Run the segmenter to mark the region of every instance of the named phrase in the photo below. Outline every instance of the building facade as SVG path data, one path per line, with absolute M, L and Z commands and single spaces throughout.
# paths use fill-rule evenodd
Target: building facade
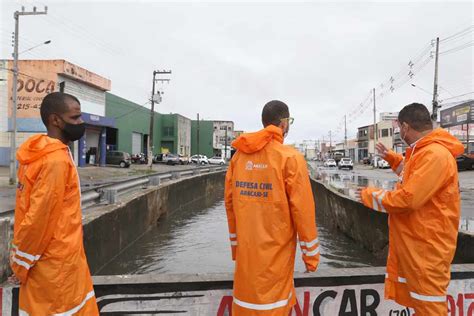
M 160 153 L 172 153 L 179 154 L 185 156 L 191 156 L 191 120 L 181 115 L 177 114 L 161 114 L 161 125 L 162 131 L 161 148 Z
M 86 124 L 86 132 L 82 138 L 71 145 L 74 159 L 79 166 L 84 166 L 88 163 L 105 165 L 105 160 L 107 128 L 113 128 L 115 124 L 114 120 L 106 117 L 105 104 L 105 93 L 112 88 L 110 80 L 64 60 L 19 60 L 18 65 L 19 70 L 17 100 L 17 138 L 16 143 L 19 147 L 27 138 L 38 133 L 45 133 L 46 129 L 41 120 L 40 113 L 40 106 L 43 99 L 47 94 L 56 91 L 62 91 L 73 95 L 79 99 L 84 120 Z M 0 89 L 1 93 L 0 106 L 0 165 L 8 165 L 10 152 L 10 137 L 12 129 L 12 124 L 11 120 L 13 103 L 12 93 L 13 85 L 13 60 L 0 60 Z
M 205 120 L 191 120 L 191 155 L 201 154 L 210 157 L 214 155 L 213 141 L 214 137 L 214 125 L 213 121 Z
M 213 143 L 214 155 L 223 157 L 225 156 L 228 160 L 231 156 L 231 144 L 233 140 L 234 128 L 234 122 L 230 121 L 213 121 L 213 130 L 214 128 L 213 137 Z
M 106 113 L 107 117 L 115 118 L 116 128 L 110 128 L 108 131 L 107 144 L 108 150 L 117 150 L 126 152 L 132 154 L 146 153 L 147 151 L 150 121 L 150 110 L 133 102 L 113 94 L 107 92 L 106 97 Z M 160 149 L 161 133 L 160 125 L 161 117 L 159 113 L 155 112 L 154 118 L 153 147 L 155 152 Z

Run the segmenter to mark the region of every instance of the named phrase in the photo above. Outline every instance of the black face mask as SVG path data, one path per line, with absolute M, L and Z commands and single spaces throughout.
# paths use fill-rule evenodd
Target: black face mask
M 84 135 L 85 131 L 85 123 L 75 124 L 68 123 L 64 121 L 64 119 L 60 117 L 61 119 L 64 123 L 65 124 L 63 129 L 62 130 L 62 131 L 64 135 L 68 140 L 73 142 L 74 141 L 78 140 Z

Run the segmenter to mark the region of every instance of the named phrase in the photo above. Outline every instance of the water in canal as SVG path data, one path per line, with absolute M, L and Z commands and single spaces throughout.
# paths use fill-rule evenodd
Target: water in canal
M 224 202 L 220 200 L 210 207 L 201 207 L 190 209 L 182 209 L 162 217 L 156 227 L 146 233 L 112 262 L 102 269 L 100 273 L 111 275 L 117 274 L 178 273 L 228 273 L 233 272 L 234 264 L 231 258 L 227 224 Z M 369 252 L 341 233 L 327 228 L 318 220 L 318 228 L 321 245 L 321 259 L 320 268 L 328 268 L 376 266 L 384 265 L 384 259 L 376 258 Z M 304 266 L 298 248 L 295 271 L 304 272 Z

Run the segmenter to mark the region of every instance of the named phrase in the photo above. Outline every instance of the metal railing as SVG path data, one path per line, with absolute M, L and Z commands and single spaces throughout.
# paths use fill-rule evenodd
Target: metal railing
M 100 203 L 112 204 L 116 202 L 119 195 L 146 188 L 150 186 L 160 186 L 164 181 L 175 180 L 187 177 L 208 173 L 218 172 L 227 170 L 227 166 L 209 166 L 205 167 L 199 167 L 191 169 L 161 173 L 155 173 L 118 181 L 115 183 L 97 186 L 92 189 L 83 190 L 81 193 L 81 197 L 82 209 L 87 208 Z

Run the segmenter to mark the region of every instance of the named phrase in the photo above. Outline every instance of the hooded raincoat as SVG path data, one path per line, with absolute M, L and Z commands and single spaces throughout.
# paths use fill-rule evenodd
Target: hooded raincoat
M 392 191 L 369 187 L 361 192 L 363 204 L 377 211 L 389 213 L 389 249 L 385 287 L 385 298 L 394 300 L 402 305 L 415 308 L 417 316 L 428 316 L 447 315 L 447 289 L 450 279 L 450 265 L 455 253 L 460 215 L 460 198 L 457 169 L 455 157 L 464 151 L 464 147 L 458 140 L 443 129 L 435 129 L 407 149 L 405 159 L 391 150 L 386 158 L 395 172 L 399 166 L 403 166 L 396 188 Z
M 274 126 L 270 126 L 260 131 L 242 135 L 232 144 L 237 150 L 231 161 L 226 177 L 225 192 L 225 201 L 229 230 L 229 235 L 232 251 L 232 257 L 236 262 L 234 280 L 234 297 L 232 310 L 234 315 L 287 315 L 296 301 L 293 279 L 295 252 L 298 237 L 307 271 L 315 271 L 319 262 L 319 244 L 316 226 L 314 201 L 305 160 L 295 149 L 283 145 L 283 138 L 281 129 Z
M 67 146 L 60 141 L 44 135 L 36 135 L 28 139 L 18 150 L 17 157 L 20 164 L 18 175 L 19 180 L 16 197 L 12 264 L 11 267 L 15 275 L 21 281 L 19 303 L 20 315 L 99 315 L 91 278 L 83 246 L 82 217 L 80 199 L 80 188 L 78 174 Z

